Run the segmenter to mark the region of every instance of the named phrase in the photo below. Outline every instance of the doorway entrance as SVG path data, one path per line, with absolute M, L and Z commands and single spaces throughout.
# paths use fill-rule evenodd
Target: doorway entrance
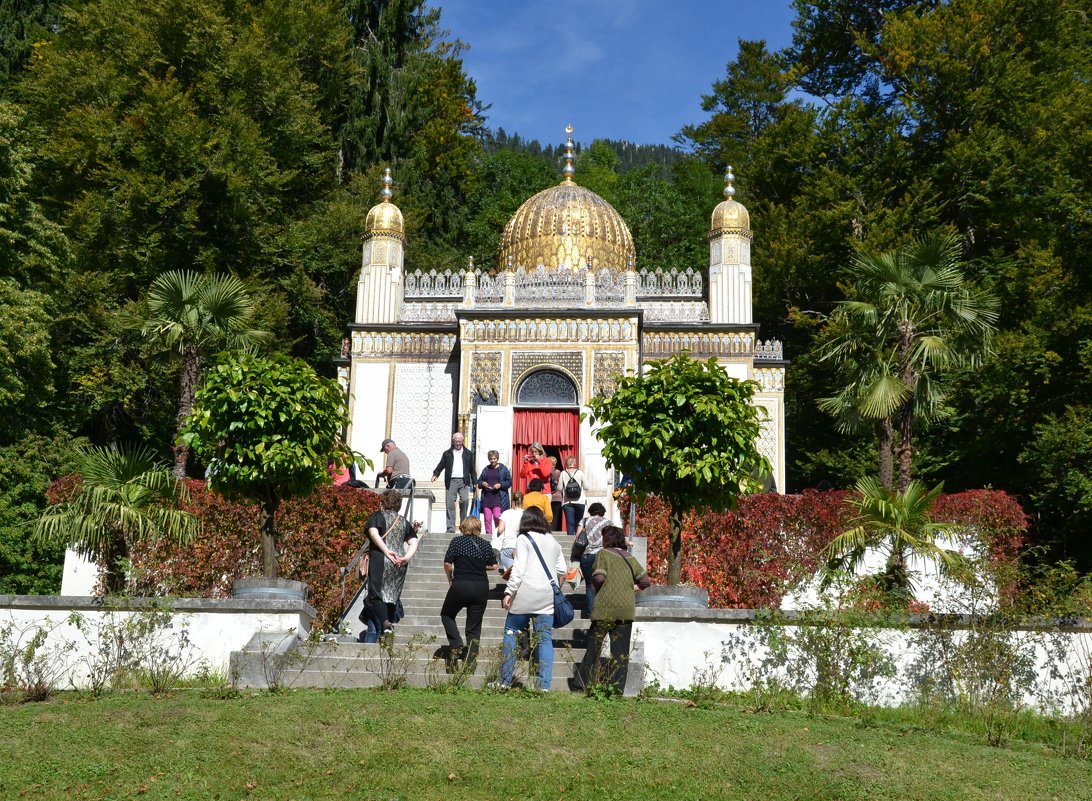
M 559 469 L 563 469 L 568 456 L 579 457 L 579 414 L 577 409 L 517 409 L 513 413 L 513 459 L 515 484 L 521 491 L 526 492 L 525 482 L 516 477 L 533 442 L 541 443 L 549 456 L 557 457 Z

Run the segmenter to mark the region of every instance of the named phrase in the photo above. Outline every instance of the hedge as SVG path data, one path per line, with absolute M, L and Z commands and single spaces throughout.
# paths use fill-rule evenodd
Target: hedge
M 230 501 L 207 490 L 203 481 L 189 480 L 190 502 L 184 506 L 202 519 L 203 537 L 183 547 L 164 540 L 135 544 L 130 555 L 133 571 L 130 589 L 133 593 L 217 598 L 230 596 L 233 579 L 261 575 L 261 548 L 258 528 L 259 506 Z M 323 487 L 308 496 L 283 501 L 277 516 L 279 576 L 306 582 L 310 585 L 309 600 L 318 612 L 317 626 L 331 631 L 340 613 L 340 568 L 347 565 L 364 541 L 364 525 L 369 516 L 380 507 L 378 494 L 337 484 Z M 347 582 L 349 598 L 359 585 L 354 575 Z
M 761 494 L 742 497 L 736 510 L 720 513 L 696 512 L 685 515 L 683 527 L 683 582 L 708 590 L 710 606 L 716 608 L 778 608 L 786 590 L 816 573 L 823 548 L 848 527 L 854 511 L 847 501 L 854 495 L 850 491 L 805 491 L 799 495 Z M 986 542 L 992 557 L 996 562 L 1012 562 L 1020 553 L 1030 521 L 1015 498 L 1002 491 L 978 490 L 940 496 L 933 508 L 934 519 L 958 524 Z M 637 535 L 648 536 L 648 571 L 653 582 L 666 582 L 669 506 L 653 495 L 637 508 Z

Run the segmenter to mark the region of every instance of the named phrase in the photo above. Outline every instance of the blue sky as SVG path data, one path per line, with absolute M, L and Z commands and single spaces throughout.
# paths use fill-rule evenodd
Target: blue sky
M 586 0 L 574 3 L 524 2 L 513 0 L 435 0 L 442 8 L 441 25 L 472 48 L 463 55 L 466 69 L 477 82 L 479 99 L 493 107 L 488 111 L 488 125 L 547 143 L 563 143 L 566 123 L 573 123 L 575 140 L 586 143 L 598 138 L 624 139 L 640 143 L 671 144 L 671 138 L 683 125 L 707 119 L 700 102 L 736 54 L 738 39 L 765 39 L 770 49 L 778 49 L 790 43 L 793 14 L 787 0 Z

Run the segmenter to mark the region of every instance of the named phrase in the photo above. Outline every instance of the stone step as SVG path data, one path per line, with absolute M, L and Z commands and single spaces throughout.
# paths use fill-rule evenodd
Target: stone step
M 356 689 L 383 687 L 383 679 L 379 673 L 353 669 L 315 670 L 305 669 L 297 673 L 286 675 L 282 680 L 282 686 L 294 688 L 323 688 Z M 480 664 L 474 674 L 458 678 L 447 675 L 441 666 L 425 671 L 415 670 L 404 674 L 402 686 L 421 688 L 436 688 L 448 685 L 455 685 L 481 689 L 496 677 L 487 674 Z M 550 691 L 570 693 L 569 682 L 571 674 L 559 672 L 560 666 L 556 661 Z M 516 674 L 519 686 L 527 686 L 526 669 L 522 667 Z

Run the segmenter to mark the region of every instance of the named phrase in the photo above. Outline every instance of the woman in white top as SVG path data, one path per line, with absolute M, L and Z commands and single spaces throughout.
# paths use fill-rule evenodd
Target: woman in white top
M 508 612 L 505 624 L 499 682 L 506 687 L 510 686 L 514 678 L 518 635 L 530 627 L 532 642 L 537 651 L 538 678 L 537 689 L 547 691 L 551 687 L 553 668 L 553 645 L 552 638 L 554 593 L 552 582 L 560 582 L 566 573 L 567 566 L 560 547 L 549 531 L 545 515 L 538 509 L 534 507 L 524 510 L 516 543 L 514 562 L 502 604 Z
M 582 520 L 586 504 L 585 485 L 585 476 L 577 467 L 577 460 L 575 456 L 568 456 L 566 460 L 566 469 L 560 473 L 559 486 L 563 503 L 562 509 L 565 522 L 565 532 L 571 535 L 575 534 L 578 521 Z M 579 494 L 575 495 L 570 492 L 570 482 L 579 487 Z
M 513 564 L 515 546 L 523 513 L 523 494 L 514 490 L 511 493 L 511 507 L 502 512 L 496 528 L 496 548 L 499 553 L 499 562 L 498 571 L 507 578 L 507 574 Z

